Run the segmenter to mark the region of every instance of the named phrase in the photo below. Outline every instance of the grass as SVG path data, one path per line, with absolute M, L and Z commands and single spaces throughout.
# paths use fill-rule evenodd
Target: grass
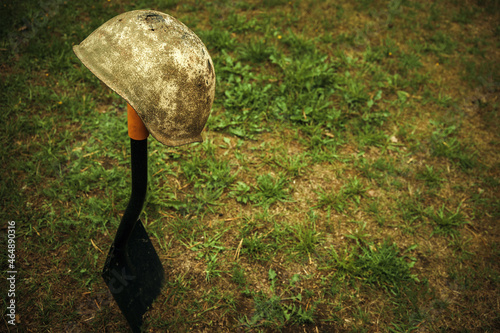
M 149 189 L 142 219 L 165 267 L 166 281 L 161 294 L 146 315 L 144 329 L 154 332 L 176 331 L 213 332 L 333 332 L 338 331 L 437 332 L 450 331 L 493 332 L 499 326 L 498 289 L 499 264 L 499 123 L 498 108 L 499 9 L 497 1 L 413 1 L 366 0 L 354 1 L 155 1 L 29 1 L 1 5 L 0 40 L 1 75 L 0 86 L 0 205 L 2 249 L 1 290 L 7 290 L 7 221 L 16 220 L 16 327 L 2 323 L 4 331 L 18 332 L 81 331 L 126 331 L 127 325 L 99 275 L 130 193 L 130 165 L 124 101 L 106 87 L 75 58 L 72 48 L 108 19 L 125 11 L 148 7 L 174 15 L 197 33 L 210 50 L 217 76 L 216 98 L 201 144 L 166 148 L 151 138 L 149 145 Z M 4 294 L 0 305 L 5 309 L 9 298 Z

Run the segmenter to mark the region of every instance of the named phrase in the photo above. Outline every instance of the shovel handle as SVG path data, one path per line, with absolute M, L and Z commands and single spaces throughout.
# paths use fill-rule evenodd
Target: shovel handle
M 115 251 L 126 251 L 128 240 L 139 218 L 145 200 L 147 189 L 147 140 L 149 133 L 144 124 L 134 109 L 127 103 L 128 132 L 130 137 L 131 147 L 132 190 L 131 196 L 127 207 L 125 211 L 117 231 L 114 242 L 114 247 Z
M 147 164 L 148 153 L 147 152 L 147 139 L 141 140 L 136 140 L 132 138 L 130 139 L 131 149 L 131 160 L 132 182 L 132 189 L 130 199 L 117 231 L 114 242 L 114 247 L 116 251 L 126 251 L 128 240 L 135 226 L 139 219 L 146 196 L 147 190 L 148 171 Z
M 137 113 L 130 104 L 127 103 L 127 107 L 128 129 L 128 133 L 130 138 L 136 140 L 143 140 L 148 138 L 149 132 L 141 119 Z

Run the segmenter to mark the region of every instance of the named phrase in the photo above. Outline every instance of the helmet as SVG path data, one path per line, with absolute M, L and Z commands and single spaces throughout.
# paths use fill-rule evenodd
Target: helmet
M 93 32 L 80 44 L 73 47 L 74 52 L 84 65 L 104 83 L 122 97 L 135 109 L 152 136 L 164 144 L 173 146 L 202 141 L 201 133 L 206 122 L 214 99 L 215 85 L 215 72 L 211 58 L 204 44 L 190 29 L 173 17 L 157 11 L 145 10 L 138 10 L 124 13 L 109 20 Z

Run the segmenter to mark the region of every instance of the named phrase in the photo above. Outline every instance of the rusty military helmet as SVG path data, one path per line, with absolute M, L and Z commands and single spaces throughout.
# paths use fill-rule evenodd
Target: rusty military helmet
M 175 146 L 202 141 L 201 133 L 207 120 L 214 99 L 215 85 L 215 73 L 211 58 L 204 44 L 191 30 L 178 20 L 161 12 L 149 10 L 137 10 L 124 13 L 109 20 L 93 32 L 80 44 L 73 47 L 74 52 L 86 67 L 104 83 L 127 101 L 135 110 L 153 137 L 162 143 L 171 146 Z

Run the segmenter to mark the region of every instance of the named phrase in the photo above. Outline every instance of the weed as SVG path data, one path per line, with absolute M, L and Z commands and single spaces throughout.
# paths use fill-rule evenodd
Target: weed
M 388 140 L 387 134 L 383 131 L 369 124 L 365 124 L 360 126 L 356 129 L 357 135 L 357 140 L 360 147 L 372 146 L 376 146 L 381 147 L 385 145 Z
M 428 52 L 433 54 L 437 56 L 439 63 L 447 63 L 448 61 L 446 55 L 449 55 L 456 51 L 457 43 L 448 35 L 440 31 L 438 31 L 431 36 L 428 40 L 429 42 L 423 52 Z
M 416 177 L 417 179 L 425 181 L 425 184 L 430 188 L 440 188 L 441 184 L 445 179 L 444 179 L 440 177 L 441 173 L 440 171 L 436 171 L 433 166 L 431 166 L 425 165 L 425 169 L 422 170 L 417 173 Z
M 264 239 L 264 235 L 254 234 L 250 235 L 250 236 L 243 239 L 242 250 L 242 254 L 245 254 L 251 259 L 259 261 L 270 261 L 271 256 L 275 249 L 273 245 L 267 243 Z
M 433 207 L 429 207 L 427 213 L 430 219 L 434 224 L 434 229 L 433 234 L 454 235 L 458 233 L 457 227 L 458 228 L 468 223 L 463 215 L 460 211 L 460 206 L 453 212 L 446 208 L 444 204 L 436 211 Z
M 472 168 L 476 165 L 475 152 L 471 151 L 471 149 L 460 142 L 454 135 L 457 130 L 457 126 L 453 125 L 447 127 L 441 126 L 438 123 L 432 122 L 438 128 L 432 133 L 431 140 L 432 152 L 435 156 L 448 158 L 453 161 L 456 161 L 463 170 L 467 170 Z
M 298 177 L 302 175 L 304 169 L 308 164 L 304 154 L 300 154 L 298 155 L 278 155 L 276 158 L 275 163 L 281 167 L 292 177 Z
M 241 181 L 238 181 L 237 183 L 233 185 L 233 189 L 230 193 L 230 196 L 235 198 L 238 202 L 245 204 L 251 201 L 252 196 L 250 193 L 251 189 L 250 186 L 245 183 Z
M 365 222 L 360 222 L 352 221 L 353 223 L 357 223 L 361 226 L 352 231 L 350 234 L 346 234 L 345 236 L 351 239 L 355 240 L 358 245 L 364 244 L 367 240 L 370 235 L 365 230 L 367 223 Z
M 296 238 L 297 242 L 295 248 L 298 252 L 305 255 L 316 254 L 316 246 L 319 242 L 319 234 L 316 229 L 315 221 L 313 220 L 306 223 L 302 223 L 295 227 L 294 234 Z
M 226 19 L 222 21 L 214 20 L 214 24 L 221 23 L 223 27 L 229 30 L 229 31 L 239 33 L 255 29 L 257 25 L 257 20 L 253 17 L 251 20 L 247 20 L 246 16 L 235 13 L 231 13 L 233 14 L 228 15 Z
M 358 204 L 360 203 L 360 199 L 364 196 L 367 189 L 361 181 L 355 176 L 355 177 L 346 184 L 344 186 L 342 189 L 344 196 L 351 199 Z
M 400 55 L 399 69 L 401 74 L 403 75 L 407 75 L 409 71 L 421 68 L 423 66 L 420 60 L 420 58 L 418 54 L 414 53 L 406 53 L 402 52 Z
M 288 119 L 297 123 L 322 122 L 331 123 L 336 121 L 338 117 L 334 113 L 326 112 L 330 107 L 329 97 L 333 92 L 333 84 L 336 80 L 335 67 L 327 61 L 327 57 L 319 53 L 315 52 L 303 54 L 300 58 L 289 58 L 285 56 L 271 56 L 271 61 L 279 67 L 282 72 L 283 82 L 278 89 L 279 93 L 273 104 L 273 113 L 279 119 Z
M 277 50 L 272 47 L 264 40 L 260 39 L 252 38 L 248 43 L 241 47 L 240 55 L 240 59 L 246 61 L 250 61 L 257 64 L 264 62 L 269 61 L 271 56 L 276 54 Z
M 244 270 L 241 266 L 236 263 L 234 263 L 232 267 L 231 276 L 232 274 L 232 281 L 234 282 L 241 287 L 246 286 L 247 283 Z
M 429 13 L 427 17 L 427 20 L 424 25 L 424 28 L 428 30 L 436 30 L 440 25 L 439 21 L 439 17 L 441 17 L 441 13 L 440 9 L 435 2 L 430 6 L 429 11 Z
M 469 238 L 465 239 L 465 238 L 455 234 L 451 234 L 451 240 L 449 243 L 450 248 L 452 248 L 454 252 L 459 252 L 462 256 L 458 258 L 464 259 L 471 258 L 469 257 L 475 254 L 469 250 L 469 246 L 472 239 L 473 238 Z
M 314 323 L 313 317 L 314 309 L 304 310 L 301 305 L 296 306 L 302 301 L 302 295 L 300 294 L 287 298 L 283 298 L 274 294 L 274 290 L 277 279 L 277 275 L 275 271 L 270 269 L 268 273 L 268 277 L 271 284 L 272 295 L 268 296 L 259 291 L 254 297 L 254 313 L 250 319 L 246 316 L 239 318 L 242 325 L 249 328 L 276 326 L 277 327 L 283 327 L 284 325 L 293 323 L 302 324 Z
M 259 84 L 254 74 L 250 72 L 250 66 L 237 62 L 224 51 L 219 64 L 216 63 L 218 74 L 218 81 L 223 82 L 223 93 L 218 100 L 224 100 L 224 112 L 218 115 L 213 116 L 208 124 L 210 128 L 217 130 L 227 129 L 231 134 L 243 137 L 253 137 L 253 134 L 262 132 L 265 128 L 264 124 L 265 116 L 265 111 L 269 102 L 267 98 L 272 88 L 271 84 Z
M 303 128 L 304 137 L 299 137 L 299 142 L 306 146 L 308 150 L 305 155 L 310 158 L 312 162 L 319 162 L 328 161 L 330 162 L 338 158 L 336 151 L 336 147 L 342 144 L 344 140 L 339 132 L 336 132 L 337 135 L 332 134 L 331 132 L 325 131 L 321 124 L 313 127 L 307 127 Z
M 412 234 L 421 226 L 424 221 L 425 213 L 426 208 L 422 201 L 420 193 L 417 193 L 414 198 L 409 198 L 404 201 L 399 203 L 399 209 L 400 209 L 403 221 L 403 229 L 404 231 Z
M 342 95 L 344 100 L 348 107 L 351 113 L 353 113 L 357 111 L 368 102 L 369 96 L 365 85 L 362 80 L 356 77 L 353 77 L 349 70 L 344 73 L 341 89 L 343 93 Z
M 418 281 L 417 275 L 411 274 L 410 270 L 415 264 L 414 260 L 407 262 L 404 256 L 400 256 L 400 252 L 397 246 L 389 241 L 386 241 L 379 246 L 369 245 L 360 247 L 358 251 L 354 256 L 352 264 L 347 266 L 367 284 L 375 284 L 389 291 L 393 291 L 404 287 L 404 284 Z
M 289 30 L 287 35 L 284 36 L 281 40 L 289 49 L 294 56 L 303 56 L 306 54 L 314 54 L 316 51 L 316 44 L 314 39 L 304 38 L 297 35 L 291 30 Z
M 231 185 L 235 177 L 236 176 L 231 174 L 231 169 L 227 161 L 210 158 L 203 158 L 199 155 L 195 155 L 188 160 L 184 161 L 181 165 L 182 170 L 187 180 L 191 182 L 195 183 L 195 187 L 200 187 L 204 186 L 209 189 L 216 190 L 225 189 Z
M 282 175 L 274 176 L 270 174 L 265 174 L 263 175 L 259 175 L 256 180 L 257 184 L 255 187 L 256 192 L 251 196 L 251 200 L 259 206 L 269 207 L 269 206 L 278 201 L 283 202 L 291 202 L 290 193 L 290 189 L 288 188 L 289 180 Z
M 186 245 L 193 251 L 198 252 L 197 257 L 199 259 L 205 259 L 206 264 L 206 268 L 204 272 L 206 281 L 208 282 L 215 277 L 219 277 L 222 272 L 219 268 L 219 254 L 226 249 L 220 241 L 220 238 L 226 233 L 223 231 L 211 237 L 206 233 L 201 237 L 202 241 L 194 244 Z
M 231 36 L 230 32 L 226 30 L 213 29 L 211 30 L 201 30 L 196 32 L 204 41 L 208 49 L 214 50 L 219 52 L 224 51 L 231 51 L 235 49 L 238 42 Z
M 334 208 L 338 212 L 343 212 L 347 204 L 347 202 L 344 197 L 341 191 L 337 193 L 327 192 L 320 188 L 321 189 L 317 192 L 318 196 L 317 204 L 314 208 Z
M 499 71 L 498 68 L 499 68 L 497 63 L 493 63 L 486 61 L 478 63 L 475 61 L 465 58 L 461 59 L 465 70 L 462 74 L 462 79 L 470 86 L 480 85 L 488 88 L 492 88 L 495 84 L 494 82 L 498 82 Z M 471 49 L 475 50 L 478 48 L 473 48 Z
M 264 0 L 263 3 L 264 6 L 270 8 L 278 6 L 284 5 L 288 2 L 285 0 Z
M 396 170 L 395 170 L 393 161 L 388 160 L 380 158 L 376 160 L 371 163 L 365 158 L 360 158 L 357 162 L 357 167 L 363 174 L 366 178 L 371 179 L 380 180 L 380 184 L 385 180 L 387 176 L 394 175 L 396 174 Z
M 470 24 L 476 15 L 476 9 L 474 8 L 461 7 L 453 16 L 452 20 L 461 24 Z
M 318 196 L 318 204 L 314 207 L 318 208 L 323 207 L 329 207 L 333 208 L 339 212 L 344 211 L 349 201 L 359 205 L 361 201 L 361 198 L 365 196 L 367 189 L 357 177 L 355 177 L 347 183 L 341 188 L 339 192 L 335 193 L 329 192 L 325 192 L 322 188 L 317 192 Z

